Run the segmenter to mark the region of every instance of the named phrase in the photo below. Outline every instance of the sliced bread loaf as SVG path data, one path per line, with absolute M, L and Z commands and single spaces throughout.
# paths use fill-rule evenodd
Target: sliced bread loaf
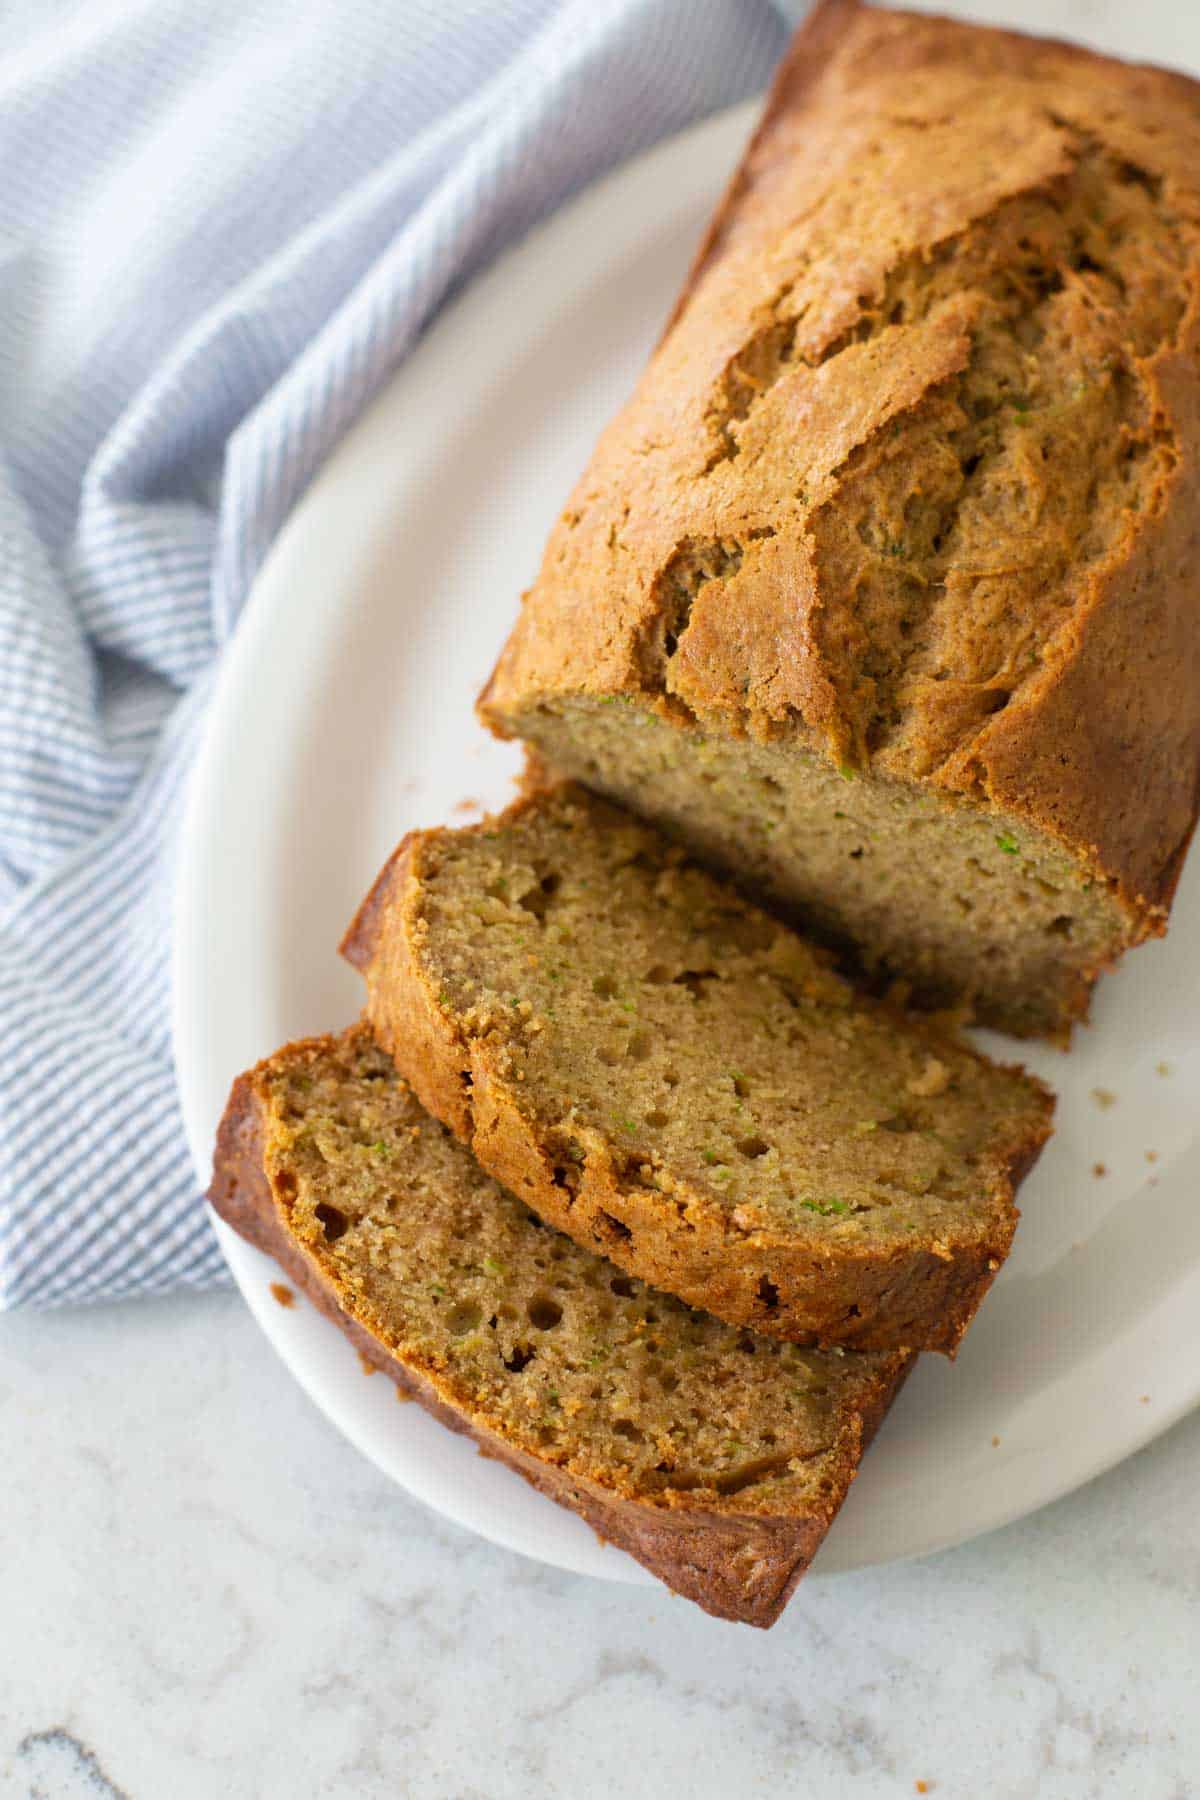
M 655 1293 L 538 1221 L 523 1204 L 486 1176 L 451 1134 L 427 1115 L 361 1025 L 342 1035 L 289 1046 L 236 1082 L 219 1132 L 210 1199 L 220 1215 L 277 1262 L 368 1358 L 451 1428 L 462 1431 L 711 1614 L 763 1626 L 772 1624 L 813 1556 L 848 1490 L 866 1445 L 910 1366 L 908 1355 L 817 1352 L 758 1338 Z
M 838 0 L 823 0 L 800 30 L 651 365 L 604 437 L 549 539 L 540 573 L 480 706 L 489 725 L 535 745 L 549 765 L 659 820 L 709 860 L 937 1003 L 969 997 L 984 1021 L 1023 1034 L 1066 1035 L 1098 971 L 1165 922 L 1200 799 L 1200 644 L 1194 574 L 1200 549 L 1200 86 L 1178 74 L 1119 63 L 1060 43 Z
M 1014 1188 L 1048 1134 L 1052 1101 L 1022 1070 L 994 1066 L 934 1025 L 858 998 L 819 951 L 693 863 L 652 828 L 578 788 L 540 792 L 475 828 L 423 832 L 406 839 L 376 882 L 342 948 L 367 975 L 369 1019 L 424 1104 L 473 1149 L 481 1164 L 549 1221 L 638 1276 L 726 1320 L 794 1341 L 953 1351 L 1008 1250 L 1015 1223 Z

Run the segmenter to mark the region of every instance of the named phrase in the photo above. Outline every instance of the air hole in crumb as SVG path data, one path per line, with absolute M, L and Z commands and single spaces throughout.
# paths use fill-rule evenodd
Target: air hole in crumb
M 664 1129 L 670 1122 L 670 1116 L 660 1109 L 654 1109 L 645 1116 L 645 1123 L 654 1129 Z
M 631 1228 L 605 1211 L 601 1210 L 597 1213 L 597 1221 L 601 1236 L 607 1235 L 624 1242 L 632 1237 Z
M 615 1433 L 633 1442 L 643 1442 L 643 1433 L 630 1419 L 619 1419 L 614 1422 L 612 1429 Z
M 1072 935 L 1073 921 L 1069 915 L 1059 915 L 1052 920 L 1047 929 L 1050 934 L 1069 939 Z
M 853 850 L 849 853 L 850 859 L 855 860 L 861 859 L 865 853 L 861 846 Z
M 634 1282 L 631 1278 L 624 1276 L 615 1276 L 609 1280 L 610 1291 L 622 1297 L 633 1297 L 635 1292 Z
M 548 1295 L 538 1294 L 531 1299 L 528 1306 L 528 1318 L 536 1329 L 545 1331 L 554 1329 L 562 1320 L 562 1307 Z
M 757 1291 L 757 1299 L 767 1310 L 773 1310 L 778 1307 L 779 1299 L 778 1287 L 765 1276 L 759 1279 Z
M 470 1089 L 473 1085 L 473 1078 L 469 1071 L 460 1071 L 460 1082 L 464 1089 Z
M 592 986 L 594 994 L 602 998 L 614 998 L 617 992 L 617 984 L 611 976 L 605 975 L 599 975 L 593 981 Z
M 502 1358 L 504 1367 L 512 1373 L 520 1373 L 533 1361 L 536 1353 L 533 1347 L 519 1344 L 513 1347 L 511 1355 Z
M 627 1056 L 633 1061 L 646 1061 L 652 1053 L 653 1045 L 653 1038 L 649 1032 L 642 1030 L 633 1034 L 627 1045 Z
M 750 1092 L 750 1085 L 743 1076 L 734 1076 L 734 1091 L 737 1097 L 744 1099 L 748 1097 Z
M 575 1164 L 566 1164 L 553 1167 L 552 1176 L 554 1185 L 572 1195 L 577 1191 L 581 1177 L 581 1172 Z
M 483 1318 L 482 1308 L 477 1302 L 465 1301 L 454 1306 L 447 1315 L 445 1321 L 446 1327 L 452 1336 L 463 1336 L 477 1329 Z
M 737 1141 L 736 1147 L 740 1154 L 749 1159 L 756 1159 L 766 1154 L 771 1146 L 761 1137 L 754 1135 L 749 1135 Z
M 702 998 L 707 984 L 717 979 L 715 971 L 711 970 L 686 971 L 674 977 L 673 984 L 685 987 L 697 1001 Z
M 290 1170 L 282 1170 L 276 1178 L 275 1183 L 277 1191 L 282 1199 L 289 1204 L 294 1200 L 297 1192 L 297 1178 Z M 230 1191 L 235 1192 L 236 1188 Z
M 540 879 L 538 885 L 520 897 L 518 902 L 521 907 L 539 920 L 543 920 L 547 910 L 549 901 L 561 884 L 561 877 L 555 873 L 550 873 Z
M 673 1068 L 669 1067 L 662 1071 L 662 1080 L 663 1084 L 669 1087 L 673 1087 L 678 1086 L 680 1079 L 679 1073 Z
M 315 1209 L 315 1215 L 322 1228 L 326 1241 L 332 1243 L 341 1238 L 349 1228 L 349 1221 L 344 1213 L 325 1203 L 319 1203 Z
M 599 1061 L 608 1067 L 616 1067 L 623 1059 L 620 1050 L 608 1045 L 597 1045 L 596 1053 Z
M 644 978 L 647 983 L 654 985 L 666 985 L 673 979 L 668 966 L 657 964 L 649 969 Z

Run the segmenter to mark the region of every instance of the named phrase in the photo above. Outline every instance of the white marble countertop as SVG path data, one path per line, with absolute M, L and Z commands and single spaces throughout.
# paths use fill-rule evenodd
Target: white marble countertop
M 1000 1800 L 1184 1800 L 1200 1788 L 1200 1413 L 1104 1479 L 1021 1524 L 929 1561 L 806 1582 L 771 1633 L 718 1624 L 665 1594 L 567 1577 L 490 1547 L 431 1516 L 376 1472 L 314 1411 L 232 1293 L 0 1321 L 0 1800 L 309 1800 L 309 1796 L 413 1796 L 415 1800 L 638 1796 L 914 1796 Z

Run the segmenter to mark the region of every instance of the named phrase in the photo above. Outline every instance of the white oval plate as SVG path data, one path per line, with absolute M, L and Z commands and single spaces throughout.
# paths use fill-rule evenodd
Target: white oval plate
M 385 855 L 408 827 L 464 816 L 466 802 L 504 803 L 519 759 L 478 728 L 471 708 L 535 570 L 543 540 L 601 426 L 634 382 L 754 115 L 742 108 L 687 134 L 599 185 L 519 247 L 446 311 L 314 483 L 263 567 L 221 674 L 187 812 L 175 922 L 175 1046 L 186 1121 L 197 1172 L 206 1181 L 214 1131 L 233 1075 L 286 1040 L 349 1022 L 361 1005 L 361 982 L 335 955 L 340 934 Z M 926 1552 L 962 1541 L 1041 1506 L 1124 1457 L 1200 1400 L 1200 1158 L 1195 1116 L 1200 1087 L 1200 858 L 1192 858 L 1168 941 L 1140 950 L 1100 990 L 1095 1022 L 1069 1057 L 1038 1049 L 1027 1058 L 1061 1094 L 1057 1135 L 1025 1190 L 1016 1250 L 955 1365 L 925 1357 L 883 1429 L 818 1564 L 826 1573 Z M 571 1570 L 642 1583 L 652 1578 L 570 1516 L 371 1379 L 338 1332 L 304 1305 L 286 1311 L 269 1295 L 274 1265 L 219 1227 L 228 1263 L 261 1326 L 302 1385 L 355 1444 L 416 1497 L 487 1538 Z

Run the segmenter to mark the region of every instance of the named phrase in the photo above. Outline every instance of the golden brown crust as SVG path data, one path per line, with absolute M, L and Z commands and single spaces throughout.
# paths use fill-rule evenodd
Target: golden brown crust
M 621 1497 L 528 1454 L 446 1402 L 425 1373 L 399 1359 L 343 1307 L 331 1282 L 288 1229 L 284 1208 L 266 1171 L 264 1109 L 260 1080 L 271 1064 L 267 1062 L 235 1081 L 218 1134 L 209 1199 L 216 1212 L 242 1236 L 272 1258 L 321 1313 L 339 1327 L 362 1356 L 453 1431 L 473 1438 L 482 1453 L 507 1465 L 545 1495 L 582 1516 L 602 1538 L 627 1551 L 675 1592 L 718 1617 L 767 1628 L 775 1621 L 814 1556 L 855 1475 L 859 1461 L 916 1358 L 900 1358 L 865 1390 L 860 1410 L 844 1427 L 831 1473 L 831 1487 L 820 1508 L 802 1517 L 721 1513 L 688 1505 L 688 1495 L 666 1495 L 658 1506 Z M 315 1040 L 311 1048 L 319 1052 L 327 1041 Z
M 664 1205 L 660 1194 L 622 1178 L 620 1154 L 587 1157 L 578 1187 L 569 1192 L 554 1181 L 554 1150 L 540 1141 L 495 1044 L 443 1007 L 418 951 L 422 910 L 422 854 L 444 834 L 430 830 L 407 835 L 379 877 L 343 940 L 342 952 L 367 978 L 370 1027 L 425 1107 L 470 1147 L 480 1165 L 556 1227 L 649 1283 L 731 1323 L 798 1343 L 868 1350 L 930 1349 L 952 1356 L 1011 1247 L 1018 1215 L 1012 1196 L 1051 1133 L 1052 1100 L 1044 1092 L 1044 1113 L 1023 1141 L 1003 1148 L 987 1230 L 972 1241 L 889 1244 L 830 1242 L 828 1252 L 814 1252 L 811 1242 L 761 1230 L 731 1236 L 722 1213 L 699 1205 L 683 1219 Z M 503 814 L 506 823 L 541 803 L 537 787 Z M 497 821 L 485 820 L 468 831 L 494 831 Z
M 1066 570 L 1061 618 L 996 712 L 988 686 L 948 683 L 932 696 L 922 758 L 893 752 L 897 776 L 1029 822 L 1115 893 L 1131 942 L 1161 931 L 1200 801 L 1200 641 L 1193 588 L 1200 549 L 1200 271 L 1193 232 L 1200 217 L 1200 88 L 1182 75 L 1110 60 L 1059 42 L 828 0 L 803 25 L 776 78 L 763 120 L 710 226 L 658 350 L 632 401 L 609 427 L 549 542 L 541 572 L 481 702 L 483 719 L 502 735 L 519 728 L 523 709 L 568 694 L 636 696 L 686 727 L 778 737 L 798 733 L 836 759 L 863 748 L 826 630 L 840 599 L 822 585 L 810 521 L 791 504 L 802 478 L 816 507 L 835 507 L 849 456 L 941 402 L 967 357 L 979 320 L 971 298 L 831 354 L 901 258 L 922 259 L 1007 203 L 1059 191 L 1089 147 L 1099 146 L 1162 203 L 1169 229 L 1186 228 L 1177 275 L 1178 317 L 1124 367 L 1148 449 L 1145 499 L 1114 523 L 1109 543 Z M 845 206 L 849 220 L 837 266 L 819 260 L 784 376 L 738 373 L 780 295 L 808 280 L 805 230 Z M 665 686 L 659 658 L 674 566 L 697 542 L 730 556 L 729 571 L 698 590 Z M 899 158 L 868 222 L 854 196 L 874 155 Z M 726 409 L 724 447 L 716 429 L 733 380 L 755 396 Z M 1095 968 L 1080 969 L 1079 1012 Z

